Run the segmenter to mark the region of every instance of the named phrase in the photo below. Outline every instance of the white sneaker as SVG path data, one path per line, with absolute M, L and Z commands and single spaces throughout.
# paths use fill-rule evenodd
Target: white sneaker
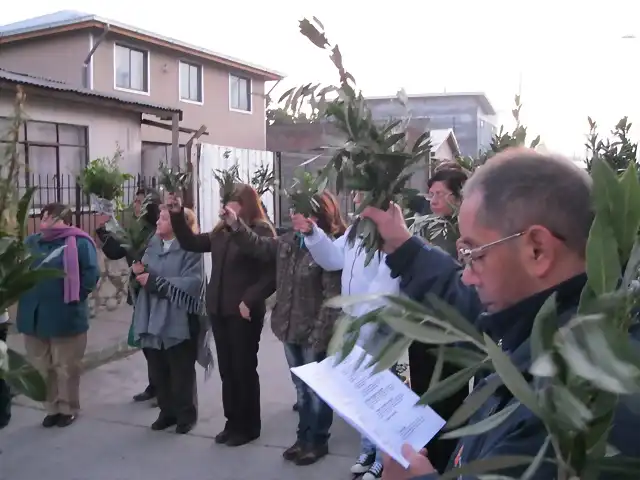
M 361 475 L 367 472 L 370 468 L 375 462 L 375 453 L 366 454 L 368 453 L 362 453 L 358 458 L 355 464 L 351 468 L 351 473 L 355 475 Z
M 382 478 L 383 466 L 380 462 L 374 462 L 370 467 L 368 471 L 363 475 L 362 480 L 377 480 Z

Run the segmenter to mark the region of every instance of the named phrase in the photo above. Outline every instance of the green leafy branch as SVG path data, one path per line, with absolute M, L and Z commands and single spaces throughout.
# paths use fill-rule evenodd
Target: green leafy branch
M 120 170 L 119 163 L 122 158 L 122 150 L 118 145 L 114 156 L 110 158 L 106 157 L 92 160 L 86 168 L 80 173 L 79 182 L 84 193 L 88 195 L 94 195 L 99 198 L 111 201 L 116 200 L 122 197 L 124 191 L 123 183 L 134 177 L 130 174 L 124 173 Z
M 322 87 L 317 84 L 308 84 L 285 92 L 282 99 L 287 98 L 285 105 L 289 106 L 306 99 L 343 134 L 346 140 L 343 145 L 334 149 L 333 157 L 327 165 L 324 176 L 333 168 L 336 172 L 336 189 L 338 193 L 345 189 L 364 192 L 364 198 L 356 214 L 368 206 L 386 209 L 393 202 L 417 193 L 406 186 L 418 163 L 428 158 L 431 150 L 431 143 L 428 132 L 421 135 L 410 149 L 407 145 L 407 132 L 401 119 L 385 125 L 373 120 L 372 114 L 362 93 L 357 87 L 353 76 L 345 69 L 338 45 L 330 45 L 321 22 L 314 17 L 313 22 L 306 19 L 300 21 L 300 30 L 314 45 L 329 52 L 329 57 L 338 71 L 339 85 Z M 358 237 L 366 253 L 365 264 L 369 264 L 373 257 L 381 248 L 382 240 L 374 223 L 358 216 L 349 232 L 348 240 L 352 245 Z M 334 99 L 327 98 L 330 94 L 334 95 Z
M 218 183 L 223 204 L 227 203 L 235 188 L 236 184 L 241 183 L 239 172 L 239 164 L 235 163 L 226 169 L 217 169 L 212 172 L 213 176 Z M 228 150 L 225 154 L 227 159 L 230 152 Z
M 284 193 L 289 197 L 292 210 L 307 217 L 317 215 L 320 206 L 317 198 L 320 193 L 325 190 L 328 182 L 328 177 L 322 174 L 315 176 L 310 172 L 298 168 L 294 173 L 294 178 L 293 185 Z
M 191 185 L 192 176 L 190 172 L 182 170 L 179 166 L 175 167 L 168 167 L 166 164 L 162 163 L 159 170 L 160 174 L 159 185 L 169 193 L 181 193 L 189 189 Z

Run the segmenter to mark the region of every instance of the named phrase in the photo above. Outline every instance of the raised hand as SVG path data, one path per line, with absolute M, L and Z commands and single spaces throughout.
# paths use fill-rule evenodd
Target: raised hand
M 291 216 L 293 227 L 293 229 L 302 233 L 309 233 L 313 230 L 314 224 L 310 219 L 306 217 L 301 214 L 296 213 Z
M 169 193 L 167 197 L 167 201 L 166 204 L 170 212 L 177 213 L 181 211 L 182 209 L 182 199 L 174 193 Z
M 225 206 L 220 209 L 219 216 L 228 226 L 233 228 L 237 225 L 238 221 L 238 217 L 235 211 L 227 206 Z

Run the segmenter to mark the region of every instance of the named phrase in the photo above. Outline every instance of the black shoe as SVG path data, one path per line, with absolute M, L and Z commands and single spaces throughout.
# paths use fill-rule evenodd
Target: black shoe
M 298 412 L 299 410 L 299 404 L 297 403 L 295 403 L 292 408 L 292 409 L 294 412 Z
M 76 416 L 74 415 L 70 415 L 60 414 L 58 418 L 57 425 L 57 426 L 62 428 L 66 427 L 70 425 L 76 420 Z
M 176 429 L 176 433 L 179 434 L 186 434 L 190 432 L 195 426 L 196 422 L 179 422 L 177 425 Z
M 320 445 L 315 445 L 304 449 L 297 457 L 295 461 L 296 465 L 300 466 L 304 466 L 311 465 L 315 463 L 329 453 L 327 443 Z
M 219 433 L 215 436 L 214 440 L 216 444 L 225 444 L 228 442 L 232 435 L 231 431 L 226 428 L 224 430 Z
M 46 416 L 45 417 L 42 422 L 42 426 L 46 428 L 50 428 L 58 425 L 58 421 L 60 416 L 60 414 L 50 414 Z
M 0 429 L 7 427 L 10 421 L 10 417 L 6 418 L 4 418 L 0 419 Z
M 155 394 L 145 390 L 145 391 L 139 394 L 134 395 L 133 398 L 134 402 L 144 402 L 152 399 L 155 398 Z
M 155 431 L 161 431 L 173 426 L 177 423 L 175 418 L 162 416 L 159 416 L 157 420 L 151 425 L 151 429 Z
M 227 446 L 232 447 L 236 447 L 245 445 L 259 438 L 261 434 L 232 434 L 229 439 L 226 443 Z
M 290 447 L 285 450 L 282 455 L 285 460 L 290 461 L 295 461 L 303 450 L 303 443 L 298 440 Z

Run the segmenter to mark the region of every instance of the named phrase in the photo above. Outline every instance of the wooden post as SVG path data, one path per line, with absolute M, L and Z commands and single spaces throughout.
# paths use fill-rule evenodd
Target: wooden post
M 179 149 L 179 113 L 172 113 L 172 147 L 171 162 L 171 166 L 175 168 L 180 166 Z

